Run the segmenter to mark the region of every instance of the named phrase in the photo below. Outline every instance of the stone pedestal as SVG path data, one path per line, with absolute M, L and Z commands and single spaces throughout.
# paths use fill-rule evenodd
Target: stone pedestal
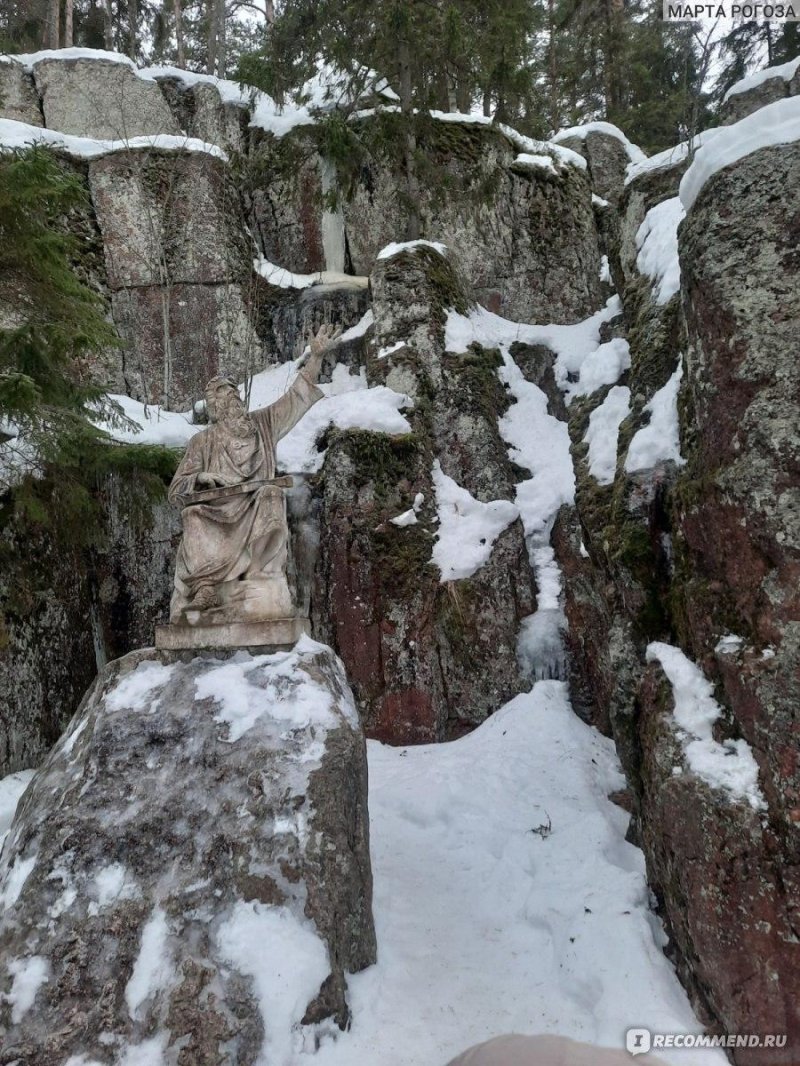
M 303 634 L 310 634 L 310 623 L 308 618 L 295 616 L 290 617 L 216 624 L 173 624 L 156 626 L 155 645 L 158 650 L 205 650 L 239 648 L 272 650 L 293 645 Z

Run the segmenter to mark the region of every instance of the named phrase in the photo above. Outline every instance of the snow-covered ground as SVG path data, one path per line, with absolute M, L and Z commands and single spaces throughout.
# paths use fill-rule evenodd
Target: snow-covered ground
M 611 742 L 581 722 L 570 709 L 564 684 L 546 680 L 507 704 L 471 735 L 446 744 L 397 749 L 369 741 L 371 845 L 375 883 L 374 904 L 379 950 L 378 964 L 349 979 L 353 1023 L 350 1032 L 324 1037 L 318 1052 L 296 1050 L 275 1066 L 440 1066 L 469 1045 L 503 1032 L 558 1033 L 620 1049 L 627 1027 L 646 1026 L 659 1031 L 696 1032 L 701 1029 L 661 947 L 663 931 L 650 910 L 642 853 L 624 840 L 628 816 L 605 797 L 624 783 Z M 722 1051 L 662 1052 L 665 1062 L 690 1066 L 724 1066 Z M 0 783 L 0 818 L 27 782 L 21 774 Z M 157 1049 L 145 1066 L 161 1066 Z
M 624 784 L 612 743 L 574 715 L 563 682 L 541 680 L 465 738 L 445 744 L 398 749 L 369 742 L 371 836 L 379 958 L 375 966 L 350 978 L 351 1031 L 333 1034 L 323 1025 L 315 1036 L 297 1031 L 274 1066 L 375 1066 L 441 1066 L 467 1046 L 505 1032 L 555 1033 L 621 1049 L 627 1027 L 645 1026 L 658 1031 L 699 1032 L 701 1028 L 662 948 L 664 931 L 650 909 L 643 854 L 624 840 L 628 816 L 606 797 Z M 467 316 L 449 313 L 446 340 L 450 351 L 463 351 L 472 340 L 500 348 L 504 362 L 499 372 L 513 400 L 499 425 L 512 457 L 531 474 L 517 486 L 516 500 L 486 504 L 499 528 L 520 513 L 537 573 L 539 608 L 523 625 L 519 651 L 537 677 L 547 656 L 557 655 L 563 618 L 560 604 L 561 578 L 548 538 L 557 507 L 573 497 L 574 481 L 566 426 L 549 412 L 546 394 L 525 378 L 509 353 L 514 340 L 548 344 L 556 353 L 555 376 L 567 400 L 608 383 L 625 369 L 625 351 L 600 344 L 600 327 L 620 310 L 615 296 L 595 316 L 570 326 L 515 324 L 477 307 Z M 288 435 L 282 464 L 288 469 L 317 469 L 323 454 L 315 444 L 321 431 L 330 423 L 404 432 L 409 425 L 400 412 L 409 399 L 382 387 L 368 389 L 365 377 L 338 365 L 313 418 L 303 420 L 302 440 Z M 141 410 L 127 399 L 125 410 L 146 428 L 142 436 L 180 441 L 197 430 L 185 415 Z M 262 406 L 277 398 L 297 373 L 297 362 L 271 368 L 251 380 L 250 406 Z M 25 784 L 26 774 L 0 781 L 0 835 Z M 674 1066 L 721 1066 L 726 1060 L 719 1050 L 663 1054 Z M 465 490 L 442 477 L 436 487 L 437 505 Z M 252 975 L 259 988 L 268 986 L 271 970 L 260 972 L 257 952 Z M 605 476 L 611 476 L 615 455 L 596 456 Z M 164 1066 L 156 1044 L 143 1066 Z
M 376 966 L 350 978 L 353 1029 L 322 1046 L 313 1061 L 323 1066 L 438 1066 L 469 1045 L 503 1032 L 555 1032 L 619 1049 L 627 1027 L 642 1025 L 658 1030 L 701 1031 L 660 943 L 663 931 L 649 909 L 642 853 L 623 840 L 628 816 L 605 797 L 624 783 L 611 742 L 579 720 L 569 706 L 565 684 L 546 680 L 510 702 L 473 733 L 452 743 L 399 749 L 369 742 L 371 836 L 379 958 Z M 727 1061 L 719 1050 L 662 1056 L 668 1062 L 697 1066 Z

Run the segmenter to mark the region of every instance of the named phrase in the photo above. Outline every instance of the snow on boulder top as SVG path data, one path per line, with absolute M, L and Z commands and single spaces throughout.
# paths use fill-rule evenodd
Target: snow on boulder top
M 237 106 L 252 112 L 249 124 L 280 137 L 299 126 L 313 124 L 316 120 L 306 105 L 289 102 L 281 108 L 271 96 L 258 90 L 241 86 L 236 82 L 211 75 L 198 73 L 171 66 L 152 66 L 135 71 L 139 76 L 147 80 L 176 79 L 188 88 L 198 85 L 207 85 L 216 89 L 223 103 Z
M 316 120 L 307 104 L 290 101 L 281 107 L 270 95 L 254 88 L 243 87 L 236 82 L 211 75 L 198 73 L 167 65 L 145 67 L 135 72 L 144 80 L 176 79 L 188 88 L 198 85 L 206 85 L 216 88 L 223 103 L 235 105 L 252 112 L 249 125 L 281 137 L 298 126 L 313 124 Z M 306 84 L 297 96 L 302 97 L 310 82 Z
M 555 173 L 556 169 L 552 155 L 547 155 L 527 153 L 519 153 L 513 163 L 518 166 L 530 167 L 536 169 L 543 169 Z
M 647 159 L 645 153 L 636 145 L 629 140 L 622 130 L 613 124 L 603 121 L 595 121 L 584 124 L 559 130 L 551 139 L 556 144 L 569 139 L 576 138 L 584 140 L 590 133 L 597 133 L 612 137 L 621 143 L 627 154 L 631 163 L 638 163 Z
M 227 154 L 217 146 L 197 139 L 178 135 L 163 134 L 140 136 L 122 140 L 102 140 L 61 133 L 57 131 L 7 119 L 0 119 L 0 150 L 25 148 L 35 145 L 46 145 L 75 157 L 90 159 L 120 151 L 142 150 L 203 152 L 227 161 Z
M 644 174 L 666 169 L 684 162 L 691 151 L 695 151 L 718 135 L 724 127 L 713 127 L 696 135 L 690 140 L 684 141 L 653 156 L 645 158 L 638 162 L 630 162 L 626 168 L 625 187 Z
M 260 128 L 280 138 L 296 127 L 315 123 L 319 113 L 353 103 L 348 78 L 320 63 L 315 74 L 294 95 L 294 99 L 281 106 L 269 95 L 253 88 L 243 87 L 236 82 L 171 66 L 152 66 L 140 68 L 127 56 L 117 52 L 77 47 L 43 51 L 15 56 L 1 56 L 2 61 L 20 62 L 29 73 L 41 61 L 53 59 L 63 61 L 87 60 L 116 63 L 128 67 L 145 82 L 174 77 L 188 87 L 203 84 L 216 88 L 223 102 L 252 110 L 250 126 Z M 382 76 L 365 68 L 363 72 L 364 89 L 361 95 L 374 95 L 392 103 L 399 98 Z
M 789 83 L 800 70 L 800 56 L 783 64 L 769 67 L 740 79 L 726 93 L 722 102 L 726 101 L 732 96 L 747 92 L 770 80 L 781 79 Z
M 415 251 L 420 248 L 426 247 L 432 249 L 444 257 L 447 253 L 447 248 L 444 244 L 437 242 L 433 242 L 422 239 L 399 243 L 395 242 L 390 243 L 378 252 L 377 260 L 382 260 L 390 258 L 407 251 Z
M 733 125 L 722 127 L 710 143 L 705 143 L 697 153 L 691 165 L 682 178 L 679 191 L 681 201 L 687 212 L 691 209 L 706 182 L 719 171 L 762 148 L 789 144 L 800 140 L 800 97 L 792 97 L 776 101 L 752 113 Z
M 586 169 L 586 160 L 578 153 L 552 141 L 539 141 L 522 134 L 513 128 L 503 123 L 497 122 L 491 117 L 479 114 L 430 110 L 431 118 L 444 122 L 492 126 L 505 136 L 520 152 L 532 155 L 548 154 L 557 159 L 563 164 L 576 166 L 581 169 Z
M 117 52 L 81 47 L 71 47 L 58 49 L 48 49 L 26 54 L 15 55 L 9 58 L 22 64 L 28 72 L 32 72 L 35 65 L 40 62 L 46 60 L 75 61 L 80 59 L 115 63 L 127 66 L 138 72 L 135 63 L 127 56 Z
M 174 79 L 179 81 L 189 88 L 199 84 L 208 85 L 217 89 L 223 102 L 235 104 L 244 108 L 249 107 L 250 93 L 241 89 L 238 83 L 211 75 L 194 72 L 168 65 L 156 65 L 135 70 L 139 77 L 145 80 Z

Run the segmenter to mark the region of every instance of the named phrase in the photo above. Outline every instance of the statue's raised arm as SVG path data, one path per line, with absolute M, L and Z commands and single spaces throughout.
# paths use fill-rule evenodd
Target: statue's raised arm
M 308 353 L 290 387 L 275 403 L 248 413 L 234 381 L 216 376 L 206 385 L 205 398 L 210 425 L 192 438 L 169 489 L 170 502 L 182 508 L 183 536 L 178 554 L 170 618 L 172 625 L 226 625 L 236 622 L 294 617 L 295 611 L 286 579 L 288 532 L 284 491 L 292 479 L 276 477 L 276 444 L 323 395 L 317 384 L 324 356 L 338 340 L 341 330 L 327 325 L 308 335 Z
M 262 419 L 268 423 L 267 431 L 275 443 L 293 428 L 306 411 L 323 395 L 317 387 L 321 367 L 326 353 L 337 343 L 341 333 L 341 328 L 323 324 L 316 333 L 309 332 L 307 336 L 307 349 L 294 382 L 277 401 L 265 408 L 252 412 L 252 416 L 258 424 Z

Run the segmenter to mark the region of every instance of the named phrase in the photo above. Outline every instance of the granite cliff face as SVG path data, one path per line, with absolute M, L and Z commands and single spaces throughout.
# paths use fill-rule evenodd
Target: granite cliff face
M 482 503 L 513 496 L 514 478 L 496 421 L 508 402 L 496 374 L 497 354 L 477 346 L 463 357 L 445 351 L 445 318 L 447 307 L 468 307 L 466 288 L 446 256 L 432 247 L 407 248 L 378 261 L 371 277 L 375 331 L 367 355 L 367 378 L 407 394 L 413 402 L 411 434 L 393 439 L 362 431 L 338 432 L 331 441 L 324 471 L 320 528 L 324 531 L 318 564 L 315 606 L 319 626 L 343 657 L 371 735 L 394 742 L 434 741 L 454 736 L 485 719 L 492 710 L 526 687 L 515 653 L 520 621 L 533 611 L 534 589 L 520 520 L 512 521 L 497 538 L 486 563 L 468 578 L 450 582 L 431 561 L 437 511 L 433 465 L 438 456 L 442 472 Z M 418 494 L 424 498 L 413 524 L 397 526 L 392 520 L 411 509 Z
M 423 134 L 429 166 L 419 174 L 424 242 L 402 245 L 395 115 L 362 117 L 352 122 L 352 156 L 334 153 L 315 122 L 267 122 L 224 86 L 165 70 L 138 73 L 126 62 L 35 60 L 0 64 L 5 115 L 36 137 L 57 130 L 96 140 L 54 146 L 87 183 L 84 272 L 103 295 L 125 344 L 94 367 L 98 380 L 136 399 L 188 412 L 211 372 L 246 377 L 288 363 L 309 326 L 332 320 L 348 331 L 322 374 L 331 397 L 358 388 L 363 412 L 319 422 L 313 463 L 292 453 L 303 474 L 290 501 L 294 572 L 317 633 L 342 657 L 366 734 L 396 743 L 443 740 L 467 731 L 538 676 L 568 677 L 574 709 L 614 739 L 627 779 L 632 835 L 641 845 L 678 971 L 703 1017 L 720 1031 L 787 1033 L 786 1055 L 737 1048 L 738 1066 L 796 1063 L 800 1044 L 797 988 L 798 829 L 797 711 L 800 680 L 797 336 L 800 331 L 797 188 L 800 177 L 798 71 L 781 68 L 731 94 L 722 115 L 727 125 L 648 160 L 618 130 L 603 123 L 561 132 L 556 144 L 534 145 L 502 127 L 432 117 Z M 102 489 L 109 544 L 94 552 L 61 549 L 15 521 L 3 526 L 5 647 L 0 655 L 5 767 L 36 762 L 62 731 L 97 667 L 142 643 L 165 610 L 177 525 L 157 503 L 140 526 L 125 521 L 135 487 L 121 483 Z M 442 561 L 443 528 L 454 518 L 477 523 L 472 568 Z M 404 397 L 402 433 L 362 415 L 380 397 Z M 126 135 L 110 110 L 131 91 L 137 115 Z M 28 575 L 31 603 L 19 601 L 16 575 Z M 777 142 L 759 141 L 758 128 L 783 130 Z M 486 515 L 505 515 L 487 536 Z M 83 98 L 108 101 L 102 114 Z
M 621 197 L 619 213 L 606 228 L 612 271 L 623 299 L 631 357 L 631 371 L 621 380 L 630 391 L 627 413 L 620 424 L 616 468 L 606 487 L 590 476 L 586 410 L 579 407 L 570 421 L 578 483 L 575 512 L 563 509 L 554 536 L 564 566 L 574 701 L 595 724 L 613 734 L 634 795 L 633 831 L 644 847 L 650 880 L 667 918 L 679 971 L 702 1013 L 728 1030 L 786 1031 L 790 1050 L 781 1054 L 753 1049 L 734 1052 L 736 1063 L 794 1062 L 800 1042 L 800 1018 L 788 989 L 796 985 L 797 833 L 794 814 L 795 716 L 800 665 L 795 635 L 798 552 L 796 447 L 800 422 L 793 342 L 800 320 L 797 292 L 796 209 L 790 189 L 797 166 L 797 144 L 769 146 L 737 157 L 716 173 L 706 162 L 724 148 L 722 137 L 705 140 L 706 181 L 680 181 L 688 166 L 679 151 L 634 170 Z M 715 722 L 707 741 L 730 757 L 743 742 L 750 750 L 762 794 L 751 803 L 701 772 L 685 773 L 687 736 L 675 727 L 687 694 L 664 664 L 661 641 L 673 646 L 702 672 Z M 679 417 L 679 439 L 652 452 L 647 467 L 630 460 L 637 436 L 667 394 Z M 647 269 L 647 239 L 669 228 L 680 263 L 680 287 Z

